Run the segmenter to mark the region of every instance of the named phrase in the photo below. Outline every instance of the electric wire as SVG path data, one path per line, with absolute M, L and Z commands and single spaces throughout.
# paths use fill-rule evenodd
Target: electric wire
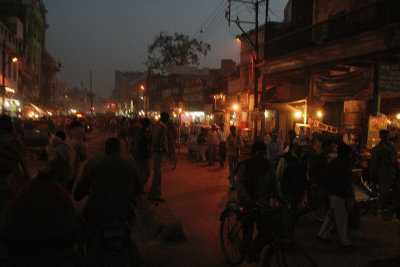
M 208 28 L 210 24 L 214 21 L 217 16 L 218 18 L 218 13 L 225 8 L 224 7 L 223 3 L 226 1 L 224 0 L 222 0 L 218 5 L 207 18 L 204 23 L 200 26 L 200 29 L 196 31 L 193 35 L 193 37 L 197 38 L 199 34 L 201 35 L 205 28 Z

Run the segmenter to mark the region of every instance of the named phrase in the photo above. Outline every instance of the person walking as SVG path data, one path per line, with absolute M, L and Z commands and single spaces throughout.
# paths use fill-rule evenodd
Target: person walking
M 370 170 L 370 175 L 373 181 L 380 185 L 379 186 L 378 213 L 382 214 L 382 213 L 387 206 L 390 190 L 392 185 L 395 181 L 396 177 L 400 172 L 398 163 L 397 158 L 397 151 L 395 147 L 389 140 L 389 132 L 386 130 L 380 130 L 380 143 L 372 149 L 371 153 Z
M 137 128 L 136 134 L 133 140 L 133 146 L 132 153 L 134 161 L 135 168 L 140 178 L 142 179 L 143 185 L 147 184 L 148 180 L 150 176 L 150 169 L 151 147 L 151 140 L 150 123 L 151 123 L 149 118 L 143 118 L 139 120 L 140 126 L 139 130 Z
M 74 156 L 75 154 L 73 149 L 70 145 L 66 143 L 66 135 L 65 131 L 59 130 L 56 132 L 51 145 L 47 146 L 46 149 L 48 157 L 48 162 L 46 168 L 48 174 L 53 177 L 59 182 L 63 185 L 66 190 L 71 193 L 73 188 L 74 183 L 76 179 L 77 173 L 74 172 Z
M 197 157 L 199 162 L 200 161 L 205 162 L 206 160 L 205 145 L 206 147 L 206 130 L 203 126 L 197 139 L 197 143 L 199 147 L 199 153 Z
M 283 145 L 281 140 L 278 140 L 278 137 L 277 132 L 272 132 L 271 135 L 271 139 L 270 139 L 266 142 L 267 148 L 267 158 L 270 160 L 274 167 L 276 167 L 281 156 L 282 156 L 283 152 Z
M 148 198 L 153 201 L 165 201 L 165 199 L 161 197 L 161 186 L 162 164 L 163 154 L 167 153 L 167 131 L 166 124 L 169 119 L 169 114 L 165 112 L 162 112 L 159 121 L 153 125 L 152 134 L 152 150 L 154 170 L 152 184 L 150 194 Z
M 289 205 L 289 211 L 288 216 L 293 226 L 289 227 L 292 231 L 291 237 L 294 232 L 295 219 L 297 218 L 298 206 L 303 197 L 306 188 L 308 161 L 306 153 L 304 153 L 303 149 L 307 144 L 306 138 L 300 137 L 293 140 L 292 149 L 281 157 L 278 163 L 276 174 L 278 180 L 280 184 L 280 187 Z
M 219 151 L 220 163 L 220 167 L 223 169 L 226 158 L 226 141 L 228 134 L 228 133 L 225 129 L 224 123 L 222 123 L 219 125 L 220 127 L 217 133 L 217 136 L 219 144 Z
M 243 148 L 243 142 L 242 138 L 238 135 L 236 133 L 236 127 L 232 125 L 231 127 L 230 125 L 230 135 L 227 137 L 226 142 L 226 147 L 228 159 L 229 169 L 229 179 L 231 186 L 230 190 L 234 190 L 236 181 L 235 177 L 237 172 L 239 161 L 240 149 Z
M 212 125 L 211 131 L 209 133 L 208 137 L 209 155 L 209 164 L 210 166 L 214 166 L 215 159 L 218 145 L 219 144 L 218 141 L 217 130 L 215 126 L 216 125 Z
M 79 227 L 79 219 L 71 196 L 57 180 L 56 177 L 50 175 L 49 173 L 40 171 L 36 177 L 28 182 L 14 197 L 9 204 L 6 216 L 4 228 L 2 231 L 2 242 L 6 247 L 8 254 L 8 260 L 6 265 L 3 261 L 4 265 L 12 267 L 23 266 L 75 266 L 79 262 L 79 258 L 75 249 L 78 239 Z
M 346 207 L 346 200 L 353 202 L 354 198 L 352 190 L 352 170 L 351 162 L 352 148 L 346 145 L 340 145 L 338 148 L 338 154 L 336 158 L 332 160 L 328 167 L 326 179 L 324 183 L 324 189 L 328 192 L 330 203 L 330 207 L 328 213 L 325 218 L 322 226 L 318 234 L 318 239 L 325 242 L 330 242 L 328 237 L 335 225 L 339 236 L 342 247 L 351 247 L 352 244 L 347 235 L 347 223 L 348 219 Z

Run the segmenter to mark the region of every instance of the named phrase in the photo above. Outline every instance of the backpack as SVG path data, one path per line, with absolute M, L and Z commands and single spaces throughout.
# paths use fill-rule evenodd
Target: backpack
M 245 187 L 247 191 L 251 195 L 253 195 L 253 191 L 254 179 L 260 175 L 264 175 L 270 171 L 273 167 L 269 160 L 265 159 L 264 158 L 261 162 L 260 160 L 255 160 L 251 158 L 249 158 L 245 160 L 240 162 L 238 167 L 240 167 L 242 163 L 246 167 L 245 174 L 246 179 L 245 186 Z
M 291 155 L 291 151 L 282 156 L 286 161 L 287 167 L 280 181 L 280 185 L 282 192 L 291 196 L 298 200 L 301 199 L 306 187 L 306 168 L 298 159 Z

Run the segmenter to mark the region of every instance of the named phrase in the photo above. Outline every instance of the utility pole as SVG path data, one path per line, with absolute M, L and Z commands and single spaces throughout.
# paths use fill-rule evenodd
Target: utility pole
M 93 107 L 93 98 L 92 83 L 92 72 L 90 69 L 90 96 L 91 106 L 90 111 L 93 116 L 93 110 L 94 112 Z
M 5 56 L 5 47 L 6 41 L 4 37 L 2 45 L 2 89 L 1 87 L 2 93 L 2 113 L 4 116 L 5 112 L 5 69 L 6 65 Z
M 148 112 L 149 96 L 149 84 L 151 68 L 150 65 L 148 68 L 146 80 L 146 85 L 144 93 L 144 109 L 146 116 L 148 115 L 147 112 Z
M 235 22 L 246 38 L 252 46 L 254 51 L 253 62 L 253 74 L 254 72 L 253 79 L 254 77 L 253 83 L 254 105 L 254 110 L 258 112 L 258 83 L 260 75 L 259 69 L 258 69 L 257 65 L 259 61 L 259 45 L 258 41 L 259 27 L 259 15 L 258 17 L 260 3 L 266 1 L 266 8 L 268 13 L 268 0 L 245 1 L 243 0 L 229 0 L 229 11 L 228 20 L 230 23 L 230 12 L 231 8 L 230 5 L 231 1 L 239 2 L 241 3 L 254 5 L 255 11 L 255 22 L 240 21 L 238 17 L 234 22 Z M 248 35 L 243 29 L 240 25 L 240 23 L 244 23 L 255 24 L 255 42 L 253 43 L 251 39 Z M 258 133 L 258 121 L 256 119 L 254 129 L 254 136 L 256 140 Z

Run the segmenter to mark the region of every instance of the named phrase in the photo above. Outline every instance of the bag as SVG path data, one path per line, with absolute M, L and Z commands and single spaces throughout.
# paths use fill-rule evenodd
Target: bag
M 355 204 L 349 212 L 348 217 L 348 227 L 352 229 L 356 229 L 359 227 L 360 223 L 360 212 L 359 208 L 357 204 Z

